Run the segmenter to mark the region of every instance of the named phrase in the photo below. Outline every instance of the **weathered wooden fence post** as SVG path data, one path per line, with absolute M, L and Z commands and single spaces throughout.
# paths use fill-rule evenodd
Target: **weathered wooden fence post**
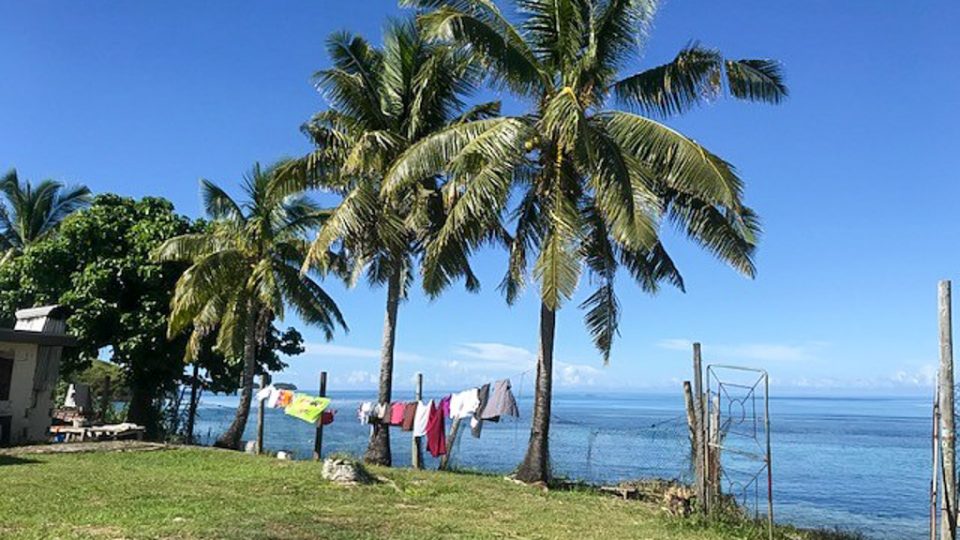
M 450 435 L 447 441 L 447 451 L 440 459 L 438 470 L 447 470 L 450 457 L 452 453 L 458 437 L 459 436 L 461 420 L 459 417 L 452 420 Z
M 412 467 L 415 469 L 422 469 L 422 459 L 421 442 L 420 437 L 412 436 L 412 442 L 411 453 Z M 416 384 L 415 399 L 419 408 L 419 404 L 422 400 L 422 393 L 423 377 L 422 373 L 417 373 L 416 378 Z
M 694 469 L 695 487 L 699 495 L 699 489 L 702 479 L 702 461 L 698 460 L 699 452 L 699 427 L 698 410 L 690 381 L 683 381 L 683 386 L 685 406 L 690 442 L 690 458 Z
M 957 527 L 956 490 L 957 486 L 956 465 L 956 442 L 954 410 L 954 373 L 952 343 L 952 316 L 951 281 L 942 279 L 938 286 L 938 304 L 940 355 L 939 380 L 940 436 L 943 468 L 943 487 L 941 499 L 941 540 L 955 540 Z
M 322 452 L 323 429 L 322 414 L 316 425 L 315 432 L 315 441 L 313 455 L 313 460 L 320 460 Z M 322 371 L 320 374 L 320 380 L 319 397 L 326 397 L 327 375 L 327 371 Z
M 696 479 L 696 489 L 700 512 L 706 513 L 708 509 L 708 503 L 706 479 L 707 461 L 706 414 L 706 402 L 703 385 L 703 378 L 701 348 L 701 343 L 693 343 L 693 361 L 694 381 L 693 386 L 694 396 L 694 404 L 697 432 L 694 458 L 696 463 L 695 467 Z
M 937 540 L 937 520 L 938 486 L 940 473 L 941 469 L 940 464 L 939 447 L 940 443 L 939 438 L 939 391 L 935 389 L 935 397 L 933 403 L 932 426 L 932 473 L 930 487 L 930 507 L 929 526 L 930 540 Z
M 266 399 L 259 399 L 258 404 L 255 450 L 258 455 L 263 453 L 264 429 L 264 419 Z M 262 391 L 269 383 L 269 375 L 265 373 L 260 375 L 260 383 L 259 387 Z

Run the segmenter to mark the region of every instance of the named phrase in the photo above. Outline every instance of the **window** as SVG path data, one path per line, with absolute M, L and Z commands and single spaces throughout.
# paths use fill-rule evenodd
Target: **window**
M 12 381 L 13 359 L 4 357 L 0 357 L 0 401 L 5 401 L 9 400 Z

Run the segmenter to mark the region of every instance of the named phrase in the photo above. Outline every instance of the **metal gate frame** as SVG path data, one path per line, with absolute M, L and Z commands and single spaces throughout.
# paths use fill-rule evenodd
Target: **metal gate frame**
M 773 486 L 769 407 L 769 375 L 762 369 L 720 364 L 710 364 L 706 368 L 707 428 L 707 451 L 705 455 L 704 471 L 708 471 L 712 459 L 715 455 L 720 472 L 715 485 L 711 485 L 709 491 L 715 494 L 721 493 L 721 485 L 726 479 L 728 489 L 740 484 L 740 492 L 734 496 L 746 507 L 748 490 L 752 485 L 756 493 L 754 500 L 754 516 L 759 519 L 760 487 L 760 477 L 766 471 L 767 489 L 767 517 L 769 538 L 773 533 Z M 722 458 L 725 453 L 732 454 L 749 461 L 758 463 L 756 470 L 747 471 L 750 480 L 745 483 L 737 482 L 727 474 L 722 464 Z M 721 377 L 724 371 L 734 371 L 743 374 L 754 374 L 757 378 L 751 383 L 734 382 Z M 740 441 L 754 442 L 757 452 L 746 451 L 725 443 L 731 435 Z M 763 391 L 762 423 L 758 417 L 757 404 L 759 388 Z M 734 404 L 739 404 L 740 414 L 733 414 Z M 747 403 L 751 406 L 752 415 L 747 416 Z M 736 430 L 745 425 L 746 431 Z M 724 405 L 728 411 L 724 417 Z M 708 483 L 710 476 L 705 473 Z

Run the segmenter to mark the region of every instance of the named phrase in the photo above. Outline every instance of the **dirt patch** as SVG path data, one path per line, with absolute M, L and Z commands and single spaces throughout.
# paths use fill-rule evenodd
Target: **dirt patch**
M 52 454 L 73 453 L 106 452 L 155 451 L 175 448 L 177 446 L 141 441 L 104 441 L 100 442 L 87 442 L 52 444 L 34 445 L 0 449 L 0 456 L 14 456 Z

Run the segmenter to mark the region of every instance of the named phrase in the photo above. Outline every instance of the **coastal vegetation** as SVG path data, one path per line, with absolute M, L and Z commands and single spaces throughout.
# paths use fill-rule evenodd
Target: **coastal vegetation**
M 225 448 L 240 449 L 250 409 L 259 351 L 266 342 L 274 321 L 283 319 L 288 310 L 293 311 L 302 321 L 317 326 L 329 341 L 338 329 L 346 330 L 346 324 L 336 304 L 308 272 L 302 272 L 307 251 L 303 235 L 319 226 L 329 215 L 307 196 L 284 191 L 273 181 L 278 165 L 263 169 L 257 163 L 243 179 L 242 187 L 246 200 L 238 202 L 215 184 L 206 180 L 201 181 L 205 210 L 213 222 L 201 232 L 181 235 L 167 240 L 152 253 L 155 260 L 167 262 L 186 262 L 191 265 L 178 278 L 170 305 L 168 336 L 173 339 L 189 331 L 185 360 L 194 361 L 209 343 L 208 336 L 214 336 L 214 349 L 228 358 L 241 358 L 243 368 L 240 386 L 240 401 L 233 421 L 215 444 Z
M 4 200 L 0 205 L 0 263 L 8 260 L 33 243 L 53 233 L 63 219 L 73 212 L 88 205 L 91 197 L 89 189 L 83 185 L 68 187 L 54 180 L 44 180 L 35 186 L 28 181 L 20 181 L 16 170 L 11 170 L 0 179 L 0 192 Z
M 328 37 L 327 48 L 332 66 L 315 74 L 317 88 L 329 99 L 331 107 L 318 113 L 303 129 L 316 145 L 316 151 L 300 160 L 281 181 L 301 189 L 317 186 L 340 195 L 342 199 L 322 225 L 308 252 L 306 264 L 326 272 L 340 263 L 346 266 L 340 270 L 351 287 L 365 276 L 372 287 L 386 286 L 386 305 L 382 339 L 378 402 L 390 403 L 399 306 L 420 272 L 423 253 L 447 218 L 446 200 L 454 194 L 442 175 L 427 174 L 388 194 L 383 191 L 383 178 L 411 146 L 427 136 L 448 127 L 498 114 L 499 102 L 483 103 L 466 109 L 464 100 L 482 80 L 472 59 L 461 50 L 427 41 L 412 21 L 391 22 L 385 30 L 383 47 L 375 47 L 359 36 L 341 32 Z M 424 272 L 424 287 L 433 295 L 439 294 L 454 277 L 464 277 L 467 290 L 475 291 L 480 287 L 470 268 L 466 253 L 458 250 L 444 261 L 442 272 Z M 365 458 L 368 463 L 391 465 L 389 430 L 374 424 Z
M 401 3 L 423 9 L 417 20 L 428 36 L 472 52 L 494 86 L 509 90 L 529 106 L 522 114 L 458 123 L 412 146 L 389 171 L 384 188 L 390 194 L 431 175 L 444 175 L 457 196 L 446 198 L 448 217 L 426 250 L 424 275 L 443 274 L 444 262 L 488 240 L 488 223 L 506 216 L 513 229 L 508 235 L 509 267 L 500 288 L 510 304 L 522 293 L 530 268 L 540 294 L 539 346 L 533 416 L 527 452 L 516 477 L 529 482 L 549 480 L 549 441 L 556 314 L 575 291 L 584 273 L 597 288 L 580 306 L 585 312 L 585 323 L 606 363 L 619 326 L 619 306 L 614 289 L 617 271 L 622 266 L 643 291 L 655 292 L 663 281 L 683 289 L 683 280 L 659 236 L 664 222 L 673 225 L 696 243 L 747 277 L 755 274 L 752 256 L 760 230 L 757 214 L 744 203 L 744 183 L 729 163 L 658 120 L 678 115 L 726 93 L 738 99 L 777 104 L 788 95 L 777 62 L 766 60 L 729 60 L 714 50 L 692 44 L 668 63 L 635 73 L 621 73 L 639 57 L 656 5 L 644 0 L 518 0 L 519 21 L 510 21 L 493 2 L 481 0 L 405 0 Z
M 391 401 L 399 305 L 418 279 L 431 298 L 461 279 L 468 291 L 479 290 L 469 257 L 482 246 L 500 246 L 508 252 L 508 268 L 499 288 L 511 305 L 533 281 L 540 306 L 534 406 L 527 451 L 514 476 L 524 483 L 551 482 L 549 446 L 556 316 L 584 280 L 595 288 L 579 307 L 603 361 L 608 363 L 621 318 L 614 283 L 624 270 L 640 289 L 654 294 L 664 283 L 683 289 L 684 282 L 662 239 L 668 226 L 748 278 L 756 273 L 753 256 L 760 232 L 759 217 L 745 202 L 745 185 L 731 164 L 664 122 L 723 96 L 776 105 L 788 96 L 778 62 L 764 59 L 733 60 L 693 42 L 665 64 L 633 72 L 655 13 L 655 2 L 644 0 L 518 0 L 516 21 L 489 0 L 403 0 L 417 15 L 387 25 L 381 47 L 349 32 L 333 34 L 326 43 L 330 66 L 316 73 L 316 85 L 330 103 L 302 127 L 316 149 L 302 158 L 252 168 L 241 183 L 243 201 L 207 179 L 200 181 L 206 219 L 192 220 L 176 213 L 168 200 L 102 194 L 90 200 L 88 190 L 46 181 L 35 188 L 10 173 L 0 184 L 7 201 L 0 213 L 0 319 L 9 323 L 17 307 L 54 303 L 69 307 L 68 327 L 81 344 L 64 365 L 65 377 L 85 368 L 105 351 L 121 371 L 130 396 L 126 419 L 146 426 L 151 439 L 171 438 L 180 432 L 178 422 L 164 422 L 164 409 L 186 381 L 195 391 L 203 368 L 208 389 L 241 392 L 233 421 L 215 445 L 240 450 L 251 407 L 255 375 L 283 368 L 281 357 L 303 351 L 299 331 L 277 329 L 289 311 L 330 340 L 348 325 L 322 281 L 332 278 L 386 288 L 378 401 Z M 628 506 L 593 493 L 566 491 L 547 495 L 488 477 L 434 475 L 373 469 L 390 480 L 364 491 L 342 491 L 317 482 L 316 465 L 284 463 L 209 451 L 180 450 L 136 455 L 38 457 L 9 462 L 3 473 L 37 470 L 41 479 L 71 465 L 70 478 L 135 471 L 103 492 L 85 483 L 71 488 L 94 498 L 94 505 L 67 500 L 74 492 L 57 485 L 75 525 L 48 531 L 37 516 L 48 506 L 39 501 L 5 528 L 57 536 L 236 536 L 255 529 L 265 536 L 337 537 L 466 535 L 569 536 L 688 538 L 751 538 L 753 529 L 682 524 L 661 518 L 650 506 Z M 374 426 L 365 458 L 370 464 L 391 465 L 389 432 Z M 505 116 L 498 101 L 469 101 L 483 90 L 511 93 L 523 110 Z M 330 209 L 311 198 L 311 189 L 338 196 Z M 479 500 L 468 518 L 459 513 L 466 497 Z M 185 492 L 196 498 L 191 507 L 178 502 Z M 430 505 L 428 515 L 403 509 Z M 123 508 L 138 499 L 156 503 Z

